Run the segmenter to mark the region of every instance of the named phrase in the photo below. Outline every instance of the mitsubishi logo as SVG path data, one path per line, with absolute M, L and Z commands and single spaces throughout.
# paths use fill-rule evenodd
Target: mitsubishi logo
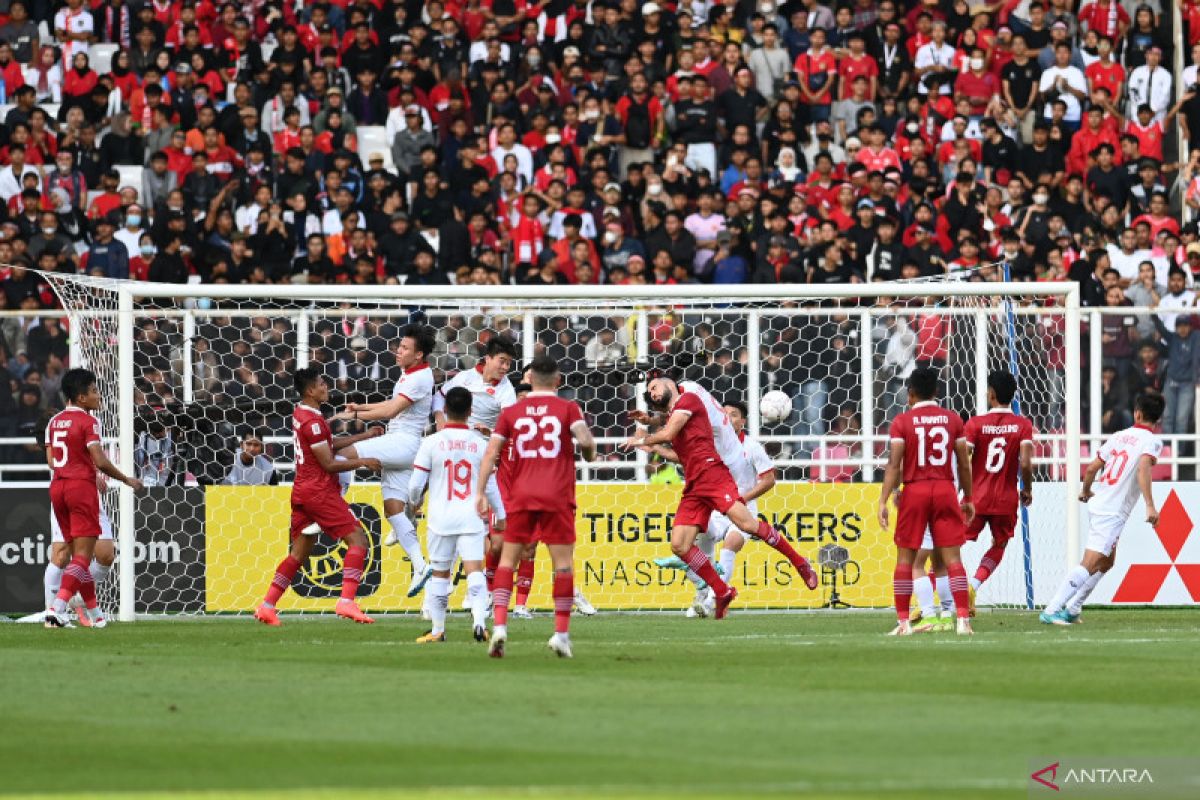
M 1152 603 L 1172 570 L 1176 570 L 1194 601 L 1200 602 L 1200 564 L 1178 564 L 1176 560 L 1192 532 L 1194 524 L 1175 491 L 1171 490 L 1162 511 L 1155 531 L 1171 563 L 1165 564 L 1132 564 L 1113 596 L 1113 603 Z

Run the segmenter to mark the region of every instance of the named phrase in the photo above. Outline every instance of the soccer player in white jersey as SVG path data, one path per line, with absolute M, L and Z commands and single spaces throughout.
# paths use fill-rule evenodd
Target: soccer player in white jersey
M 408 499 L 414 508 L 419 507 L 428 482 L 427 539 L 430 561 L 434 571 L 426 594 L 432 625 L 431 630 L 417 639 L 418 643 L 444 642 L 451 573 L 456 558 L 461 558 L 472 602 L 473 634 L 476 641 L 487 642 L 486 621 L 488 602 L 483 566 L 486 528 L 475 507 L 473 488 L 489 441 L 470 428 L 468 422 L 473 413 L 473 395 L 466 387 L 456 385 L 441 395 L 440 430 L 424 440 L 414 461 Z M 495 481 L 489 481 L 486 490 L 494 521 L 502 522 L 506 514 Z
M 1164 412 L 1165 402 L 1160 394 L 1141 394 L 1134 404 L 1134 426 L 1111 435 L 1086 469 L 1080 497 L 1089 507 L 1089 534 L 1081 564 L 1070 571 L 1062 585 L 1040 615 L 1040 621 L 1047 624 L 1069 625 L 1079 620 L 1083 604 L 1105 573 L 1113 566 L 1117 542 L 1140 494 L 1144 502 L 1147 522 L 1153 527 L 1158 523 L 1159 515 L 1152 493 L 1152 470 L 1162 450 L 1162 440 L 1152 431 Z
M 365 404 L 351 403 L 333 419 L 356 419 L 366 421 L 389 420 L 385 435 L 364 441 L 342 451 L 347 459 L 365 458 L 377 459 L 383 466 L 381 486 L 385 513 L 393 531 L 383 542 L 389 545 L 399 543 L 409 557 L 413 570 L 408 596 L 413 597 L 421 592 L 434 572 L 424 558 L 414 523 L 405 513 L 413 462 L 428 424 L 435 385 L 432 371 L 426 360 L 436 344 L 432 330 L 424 325 L 410 324 L 402 332 L 396 351 L 397 366 L 404 372 L 395 385 L 391 400 Z
M 744 454 L 754 476 L 754 484 L 748 488 L 742 487 L 743 499 L 752 513 L 758 514 L 756 500 L 771 490 L 776 484 L 775 466 L 760 442 L 744 433 L 748 415 L 747 406 L 742 401 L 725 404 L 724 409 L 740 440 Z M 746 536 L 723 515 L 715 514 L 709 530 L 717 527 L 722 545 L 719 563 L 727 582 L 731 582 L 735 570 L 737 555 L 745 544 Z

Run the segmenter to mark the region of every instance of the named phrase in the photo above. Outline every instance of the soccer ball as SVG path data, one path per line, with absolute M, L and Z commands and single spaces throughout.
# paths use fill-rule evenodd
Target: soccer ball
M 760 414 L 763 424 L 776 424 L 782 422 L 788 418 L 792 412 L 792 403 L 790 398 L 783 392 L 779 390 L 772 390 L 762 396 L 760 402 Z

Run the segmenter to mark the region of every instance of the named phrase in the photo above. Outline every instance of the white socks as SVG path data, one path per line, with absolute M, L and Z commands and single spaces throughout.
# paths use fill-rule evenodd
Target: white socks
M 475 572 L 467 575 L 468 597 L 470 598 L 473 626 L 484 626 L 486 623 L 488 608 L 487 583 L 485 575 L 481 572 Z
M 408 556 L 412 564 L 415 573 L 423 572 L 427 566 L 414 525 L 404 513 L 388 517 L 388 521 L 395 532 L 400 545 Z
M 1097 571 L 1089 576 L 1071 599 L 1067 606 L 1067 611 L 1073 615 L 1079 615 L 1085 602 L 1105 573 L 1101 571 Z
M 732 585 L 732 581 L 735 569 L 737 557 L 738 553 L 730 549 L 723 547 L 720 553 L 719 562 L 723 572 L 723 578 L 727 584 Z
M 954 611 L 954 604 L 949 582 L 949 575 L 936 576 L 936 590 L 942 611 Z
M 969 578 L 969 583 L 972 589 L 977 591 L 982 582 L 973 576 Z
M 934 600 L 934 589 L 927 574 L 913 578 L 913 593 L 916 597 L 923 615 L 928 621 L 937 617 L 938 610 Z
M 58 567 L 52 563 L 47 563 L 44 575 L 44 583 L 45 607 L 48 609 L 52 607 L 61 584 L 64 572 L 62 568 Z
M 432 626 L 432 633 L 437 634 L 444 633 L 450 590 L 450 578 L 435 577 L 430 579 L 427 589 L 428 603 Z
M 111 571 L 111 566 L 105 566 L 100 564 L 97 560 L 93 560 L 90 565 L 90 573 L 96 585 L 97 589 L 106 581 Z
M 1044 614 L 1054 614 L 1062 610 L 1068 601 L 1083 587 L 1090 577 L 1088 570 L 1081 565 L 1075 567 L 1071 570 L 1051 601 L 1044 607 Z

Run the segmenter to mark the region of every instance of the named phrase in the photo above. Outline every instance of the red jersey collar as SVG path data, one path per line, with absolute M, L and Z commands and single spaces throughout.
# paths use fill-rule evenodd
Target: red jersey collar
M 1135 424 L 1133 427 L 1136 429 L 1141 429 L 1153 433 L 1153 428 L 1150 426 L 1142 424 Z
M 429 367 L 428 363 L 425 361 L 420 361 L 411 367 L 404 370 L 404 374 L 409 374 L 425 369 Z
M 468 430 L 469 428 L 467 424 L 463 423 L 451 423 L 449 422 L 445 424 L 443 429 L 459 429 Z
M 484 368 L 482 362 L 480 362 L 475 365 L 474 369 L 482 376 L 484 371 Z M 500 382 L 500 378 L 495 380 L 487 381 L 491 386 L 497 386 Z
M 912 407 L 912 411 L 922 407 L 934 406 L 938 405 L 936 400 L 925 400 L 914 404 Z
M 738 437 L 740 442 L 744 442 L 746 437 L 746 434 L 744 430 L 738 432 Z

